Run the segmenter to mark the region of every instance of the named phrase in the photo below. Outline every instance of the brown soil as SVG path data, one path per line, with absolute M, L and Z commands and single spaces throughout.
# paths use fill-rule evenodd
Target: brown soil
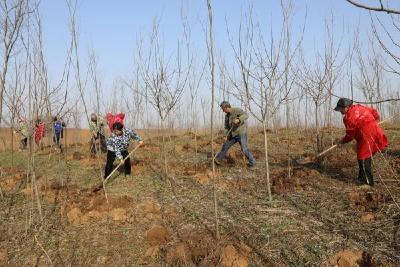
M 190 252 L 186 244 L 182 242 L 181 242 L 174 245 L 168 249 L 166 255 L 166 259 L 167 263 L 177 266 L 183 265 L 189 263 L 190 260 L 191 262 Z
M 149 244 L 153 246 L 158 245 L 162 245 L 166 244 L 171 237 L 170 231 L 165 228 L 165 227 L 158 225 L 154 225 L 153 227 L 146 232 L 146 237 Z
M 145 258 L 155 258 L 158 254 L 159 256 L 160 249 L 158 245 L 154 245 L 156 246 L 152 246 L 147 249 L 145 253 Z
M 225 247 L 224 247 L 221 254 L 220 262 L 220 266 L 225 267 L 247 267 L 248 265 L 248 260 L 240 253 L 237 250 L 233 245 L 229 245 Z
M 351 191 L 349 192 L 349 196 L 351 201 L 356 208 L 361 211 L 375 211 L 381 208 L 386 203 L 390 202 L 391 200 L 390 196 L 384 194 L 376 191 L 372 191 L 368 190 L 358 189 L 359 190 Z
M 358 250 L 353 250 L 347 249 L 342 251 L 341 251 L 329 259 L 329 266 L 345 267 L 370 266 L 370 260 L 371 262 L 370 256 L 365 253 L 365 252 Z
M 369 223 L 375 220 L 375 216 L 371 213 L 367 213 L 367 214 L 362 215 L 360 219 L 361 223 Z
M 15 172 L 11 173 L 7 172 L 4 172 L 2 177 L 1 175 L 0 178 L 0 187 L 3 191 L 8 192 L 13 192 L 19 188 L 23 182 L 23 181 L 25 178 L 25 173 L 19 172 Z
M 275 173 L 271 173 L 272 183 L 272 192 L 279 194 L 297 191 L 303 191 L 309 189 L 306 181 L 319 176 L 319 172 L 313 169 L 293 169 L 293 173 L 289 179 L 288 176 L 287 170 L 282 170 Z
M 108 218 L 112 219 L 114 221 L 122 221 L 120 222 L 130 221 L 130 217 L 129 210 L 132 206 L 132 199 L 126 196 L 113 198 L 109 198 L 109 203 L 107 203 L 104 195 L 76 195 L 72 201 L 67 203 L 61 207 L 61 214 L 66 216 L 70 223 L 75 224 L 84 224 L 94 220 L 102 220 Z
M 393 222 L 394 206 L 386 193 L 379 182 L 374 189 L 354 189 L 355 185 L 346 181 L 329 178 L 330 173 L 302 166 L 295 166 L 289 179 L 286 170 L 287 156 L 279 144 L 271 142 L 270 174 L 272 190 L 276 195 L 273 203 L 266 203 L 265 170 L 261 160 L 255 168 L 249 170 L 244 166 L 245 160 L 237 144 L 231 151 L 231 163 L 235 163 L 235 168 L 217 167 L 217 188 L 219 203 L 221 238 L 217 247 L 213 232 L 212 194 L 209 194 L 211 179 L 211 160 L 201 153 L 194 155 L 193 143 L 185 144 L 187 138 L 178 143 L 170 142 L 166 147 L 177 155 L 171 154 L 168 163 L 169 172 L 174 175 L 176 195 L 172 193 L 168 180 L 160 179 L 162 170 L 158 155 L 159 147 L 153 144 L 145 144 L 136 158 L 132 160 L 133 173 L 138 176 L 133 181 L 117 179 L 108 185 L 110 202 L 107 203 L 102 191 L 95 194 L 84 191 L 93 181 L 81 179 L 82 168 L 70 171 L 70 176 L 45 177 L 50 180 L 44 185 L 46 179 L 37 179 L 42 199 L 55 205 L 42 204 L 46 215 L 55 206 L 53 211 L 60 212 L 62 216 L 50 216 L 45 218 L 55 220 L 43 227 L 43 234 L 50 227 L 62 226 L 65 233 L 60 244 L 63 249 L 72 244 L 76 244 L 76 250 L 89 260 L 78 260 L 79 266 L 89 262 L 97 265 L 108 265 L 113 264 L 133 266 L 140 265 L 138 259 L 148 266 L 295 266 L 299 263 L 317 266 L 384 266 L 370 255 L 387 260 L 397 259 L 395 247 L 400 243 L 400 228 Z M 343 149 L 340 157 L 329 155 L 323 163 L 334 169 L 348 168 L 348 173 L 357 171 L 354 151 Z M 17 247 L 8 242 L 8 261 L 19 267 L 28 262 L 33 265 L 38 262 L 37 256 L 30 258 L 29 251 L 24 251 L 26 256 L 18 266 Z M 90 177 L 94 177 L 94 171 L 84 167 L 97 165 L 97 159 L 88 159 L 87 146 L 78 153 L 83 158 L 73 164 L 79 164 Z M 57 265 L 62 264 L 53 248 L 58 236 L 48 241 L 42 236 L 36 236 Z M 4 181 L 23 181 L 23 173 L 21 178 L 16 178 L 7 171 L 8 176 L 2 175 L 0 182 L 4 190 L 7 186 Z M 347 249 L 329 258 L 332 252 L 350 245 L 359 247 L 366 251 Z M 386 224 L 378 233 L 368 230 L 380 222 Z M 107 235 L 95 236 L 97 221 Z M 209 137 L 200 143 L 207 146 L 198 149 L 209 152 L 210 146 Z M 251 149 L 257 160 L 264 158 L 261 150 Z M 57 179 L 78 185 L 68 185 L 50 181 Z M 57 251 L 63 258 L 71 252 L 66 250 Z M 67 160 L 73 159 L 74 149 L 70 149 Z M 85 249 L 93 243 L 99 250 Z M 39 261 L 42 266 L 47 264 L 43 255 Z M 29 183 L 25 193 L 33 194 Z M 300 150 L 304 144 L 300 142 L 294 151 Z M 220 137 L 217 145 L 218 150 L 223 142 Z M 76 233 L 80 238 L 79 243 L 75 243 Z M 397 188 L 391 188 L 394 194 L 398 194 Z M 128 191 L 132 198 L 123 196 Z M 0 266 L 3 252 L 0 248 Z M 332 224 L 339 221 L 346 224 Z M 142 246 L 148 241 L 148 248 Z M 283 197 L 276 194 L 288 194 Z M 66 220 L 69 224 L 60 223 Z
M 160 152 L 161 150 L 159 146 L 154 144 L 148 143 L 143 143 L 145 144 L 141 145 L 140 150 L 143 150 L 147 152 Z
M 143 224 L 144 224 L 152 222 L 156 222 L 161 221 L 161 205 L 156 202 L 150 199 L 148 199 L 138 205 L 137 206 L 137 215 L 136 220 Z
M 148 160 L 142 159 L 135 159 L 131 160 L 131 163 L 133 175 L 137 175 L 145 173 L 146 170 L 147 172 L 147 167 L 148 167 L 150 163 L 149 164 Z
M 7 260 L 7 251 L 4 249 L 0 249 L 0 265 L 2 262 L 4 265 Z
M 188 152 L 193 150 L 194 151 L 194 149 L 192 149 L 192 147 L 188 144 L 176 144 L 174 150 L 175 148 L 175 152 L 180 153 Z
M 72 156 L 74 160 L 81 160 L 83 157 L 82 153 L 81 153 L 77 151 L 75 152 L 74 152 Z
M 208 232 L 196 230 L 189 226 L 184 227 L 179 234 L 180 239 L 186 244 L 191 260 L 195 263 L 201 262 L 209 253 L 213 251 L 214 246 L 215 242 Z
M 206 185 L 210 183 L 212 180 L 213 175 L 212 171 L 208 170 L 208 171 L 197 173 L 194 174 L 193 177 L 196 182 L 202 185 Z M 220 174 L 220 172 L 216 171 L 215 174 L 215 175 L 217 178 Z

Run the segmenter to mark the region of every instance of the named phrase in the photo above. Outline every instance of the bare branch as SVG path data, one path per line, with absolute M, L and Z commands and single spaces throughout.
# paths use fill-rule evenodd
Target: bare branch
M 382 1 L 380 1 L 380 5 L 379 7 L 366 5 L 352 0 L 345 0 L 349 3 L 359 8 L 360 8 L 372 11 L 380 12 L 384 12 L 390 14 L 400 14 L 400 10 L 388 8 L 383 6 Z

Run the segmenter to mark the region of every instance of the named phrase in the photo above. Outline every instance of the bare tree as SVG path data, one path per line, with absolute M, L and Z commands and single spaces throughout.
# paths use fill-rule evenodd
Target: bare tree
M 265 161 L 267 188 L 270 202 L 272 199 L 270 184 L 270 179 L 268 157 L 268 139 L 267 130 L 271 124 L 270 118 L 274 117 L 277 113 L 282 103 L 288 101 L 298 72 L 293 65 L 294 58 L 298 52 L 301 45 L 304 27 L 300 36 L 299 40 L 295 42 L 295 46 L 291 48 L 291 41 L 289 31 L 289 18 L 291 15 L 291 5 L 285 5 L 282 1 L 281 6 L 284 19 L 282 23 L 278 37 L 274 36 L 271 25 L 270 37 L 266 38 L 263 33 L 262 28 L 259 22 L 254 20 L 254 16 L 251 5 L 245 15 L 246 20 L 244 24 L 240 23 L 237 44 L 230 38 L 231 46 L 234 52 L 238 68 L 240 80 L 235 79 L 236 73 L 232 74 L 230 79 L 235 89 L 234 96 L 243 103 L 248 111 L 263 125 Z M 287 121 L 289 121 L 289 109 L 286 109 Z M 228 35 L 231 35 L 228 29 Z
M 359 8 L 365 9 L 370 11 L 383 12 L 390 14 L 400 14 L 400 10 L 394 9 L 389 7 L 389 5 L 386 6 L 384 5 L 382 0 L 376 0 L 377 4 L 373 6 L 373 5 L 364 4 L 357 1 L 351 0 L 345 0 L 349 3 Z
M 180 100 L 186 87 L 190 69 L 191 62 L 188 62 L 184 65 L 180 41 L 178 40 L 176 52 L 174 56 L 166 55 L 164 44 L 159 31 L 159 22 L 156 18 L 153 24 L 153 28 L 149 38 L 148 51 L 144 51 L 141 42 L 138 48 L 141 76 L 148 91 L 148 100 L 155 110 L 160 120 L 163 140 L 163 146 L 164 170 L 166 175 L 168 173 L 167 158 L 165 147 L 165 124 L 169 116 Z M 188 49 L 186 52 L 189 53 Z
M 2 117 L 4 92 L 6 88 L 6 83 L 7 75 L 11 58 L 15 55 L 14 53 L 20 36 L 22 27 L 24 22 L 26 18 L 29 13 L 29 6 L 27 0 L 5 0 L 0 2 L 0 28 L 1 44 L 2 62 L 0 72 L 0 124 L 1 126 Z

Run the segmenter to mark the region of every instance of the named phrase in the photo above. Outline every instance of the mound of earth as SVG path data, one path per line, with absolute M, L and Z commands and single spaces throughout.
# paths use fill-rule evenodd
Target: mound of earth
M 61 214 L 66 215 L 69 222 L 75 225 L 88 223 L 95 220 L 101 220 L 109 218 L 115 221 L 125 222 L 130 220 L 129 210 L 132 206 L 132 199 L 126 196 L 113 198 L 109 198 L 109 204 L 103 195 L 98 195 L 92 196 L 79 196 L 71 201 L 71 203 L 68 203 L 61 207 Z
M 361 190 L 349 191 L 349 196 L 351 201 L 359 211 L 374 211 L 379 210 L 382 206 L 391 201 L 391 200 L 390 196 L 384 194 L 376 191 L 365 190 Z
M 169 230 L 168 231 L 165 227 L 158 225 L 154 225 L 153 227 L 149 229 L 146 233 L 146 237 L 149 244 L 153 246 L 158 245 L 163 245 L 167 243 L 170 239 L 171 238 L 171 234 Z
M 248 266 L 248 262 L 247 257 L 246 257 L 241 253 L 232 245 L 228 245 L 223 248 L 220 259 L 220 266 L 225 267 L 246 267 Z
M 10 173 L 6 172 L 2 172 L 2 176 L 0 176 L 0 187 L 3 191 L 8 192 L 12 192 L 17 190 L 22 184 L 25 177 L 25 173 L 21 172 L 14 172 Z
M 161 208 L 160 204 L 150 199 L 149 199 L 137 205 L 136 210 L 136 220 L 140 223 L 145 224 L 153 222 L 157 222 L 161 221 Z
M 347 250 L 344 250 L 339 252 L 329 259 L 329 266 L 336 267 L 357 267 L 370 266 L 371 261 L 371 257 L 363 251 L 346 249 Z
M 306 183 L 307 179 L 320 176 L 319 172 L 313 169 L 294 169 L 292 174 L 290 178 L 286 177 L 288 176 L 287 170 L 282 170 L 276 173 L 271 173 L 272 183 L 272 192 L 278 194 L 293 192 L 298 191 L 302 191 L 308 189 L 308 187 Z

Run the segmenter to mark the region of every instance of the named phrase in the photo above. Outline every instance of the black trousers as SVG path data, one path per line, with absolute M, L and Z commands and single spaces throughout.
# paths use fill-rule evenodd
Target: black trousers
M 358 178 L 360 181 L 372 186 L 374 185 L 374 180 L 372 172 L 372 159 L 371 157 L 364 160 L 358 160 L 359 169 L 359 173 Z
M 55 133 L 53 137 L 53 143 L 56 144 L 62 151 L 62 146 L 61 141 L 60 139 L 62 138 L 62 134 L 60 132 L 59 134 Z
M 108 177 L 108 176 L 113 170 L 113 163 L 116 157 L 116 153 L 109 150 L 107 152 L 107 160 L 105 168 L 104 177 L 104 179 Z M 130 175 L 131 173 L 131 163 L 130 158 L 127 158 L 124 163 L 124 171 L 125 175 Z M 121 152 L 123 158 L 127 157 L 129 153 L 126 150 Z
M 24 138 L 20 140 L 20 149 L 26 149 L 27 147 L 28 142 L 28 138 Z

